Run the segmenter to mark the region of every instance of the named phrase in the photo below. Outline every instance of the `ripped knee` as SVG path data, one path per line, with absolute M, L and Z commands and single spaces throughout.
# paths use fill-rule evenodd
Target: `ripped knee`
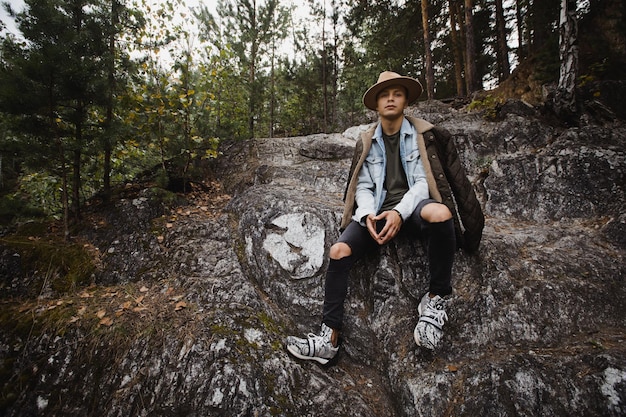
M 443 204 L 437 203 L 431 203 L 424 206 L 420 214 L 422 218 L 430 223 L 435 223 L 444 222 L 452 218 L 452 214 L 448 207 Z
M 338 260 L 350 256 L 352 253 L 351 248 L 345 243 L 341 242 L 337 242 L 331 246 L 330 251 L 330 259 Z

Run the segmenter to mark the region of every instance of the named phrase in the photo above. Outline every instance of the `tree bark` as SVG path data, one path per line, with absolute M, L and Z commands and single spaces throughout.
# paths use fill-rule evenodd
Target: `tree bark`
M 328 63 L 327 61 L 326 38 L 326 1 L 323 2 L 321 19 L 322 21 L 322 75 L 323 97 L 323 132 L 328 134 L 328 103 L 327 68 Z
M 510 74 L 510 65 L 508 56 L 507 33 L 502 0 L 495 0 L 496 6 L 496 20 L 497 32 L 498 50 L 497 55 L 498 61 L 499 81 L 505 80 Z
M 524 40 L 526 34 L 524 28 L 525 27 L 524 20 L 523 6 L 524 0 L 516 0 L 516 20 L 518 43 L 518 49 L 517 51 L 518 61 L 522 62 L 522 59 L 526 57 L 526 48 Z
M 576 81 L 578 70 L 578 53 L 576 7 L 576 0 L 561 0 L 561 9 L 559 29 L 559 41 L 560 73 L 558 87 L 555 96 L 555 111 L 568 122 L 572 121 L 575 117 L 577 113 L 576 86 Z
M 455 0 L 449 0 L 449 8 L 452 44 L 452 50 L 454 58 L 455 74 L 455 78 L 457 94 L 460 97 L 465 96 L 465 83 L 463 77 L 463 53 L 461 47 L 462 43 L 458 28 L 460 22 L 460 18 L 458 8 L 455 4 Z
M 476 58 L 474 34 L 473 21 L 473 0 L 465 0 L 465 28 L 466 50 L 466 82 L 468 95 L 480 90 L 475 62 Z
M 251 43 L 251 48 L 248 79 L 250 95 L 249 100 L 249 116 L 248 121 L 250 138 L 254 138 L 256 101 L 256 95 L 257 91 L 256 84 L 256 63 L 258 52 L 258 38 L 255 36 Z M 256 14 L 257 10 L 256 5 L 256 0 L 253 0 L 251 7 L 252 7 L 252 13 L 250 27 L 253 32 L 257 32 L 257 23 Z
M 118 19 L 118 0 L 111 0 L 111 14 L 109 39 L 108 76 L 108 94 L 106 108 L 106 114 L 104 138 L 103 185 L 103 198 L 106 203 L 110 200 L 111 192 L 111 186 L 110 182 L 111 174 L 111 160 L 112 154 L 113 134 L 112 130 L 114 107 L 114 92 L 116 83 L 115 74 L 116 38 Z
M 429 4 L 429 0 L 421 0 L 422 21 L 424 36 L 425 55 L 426 87 L 428 101 L 434 99 L 434 73 L 432 61 L 431 42 L 431 38 L 429 28 L 429 16 L 428 12 Z

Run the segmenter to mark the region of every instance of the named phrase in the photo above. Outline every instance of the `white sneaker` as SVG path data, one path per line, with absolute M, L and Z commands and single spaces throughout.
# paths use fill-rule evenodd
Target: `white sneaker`
M 418 310 L 420 317 L 414 331 L 414 339 L 418 346 L 422 346 L 429 349 L 434 350 L 437 346 L 443 335 L 442 327 L 448 318 L 445 309 L 445 300 L 437 295 L 431 299 L 428 292 L 422 298 L 418 306 Z
M 309 332 L 306 338 L 300 338 L 293 336 L 289 336 L 286 341 L 287 349 L 292 355 L 300 359 L 309 360 L 314 360 L 324 365 L 328 363 L 331 359 L 335 357 L 338 351 L 338 347 L 334 347 L 331 342 L 332 329 L 322 323 L 320 336 Z

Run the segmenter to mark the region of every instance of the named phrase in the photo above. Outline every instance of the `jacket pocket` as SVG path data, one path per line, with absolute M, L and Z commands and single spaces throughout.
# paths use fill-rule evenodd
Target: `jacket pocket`
M 366 159 L 365 164 L 370 173 L 372 180 L 376 182 L 378 180 L 382 177 L 383 173 L 384 159 L 378 156 L 368 156 Z
M 420 156 L 419 149 L 414 149 L 410 154 L 406 156 L 405 161 L 406 159 L 407 163 L 413 162 L 420 158 Z
M 405 159 L 406 163 L 406 168 L 408 175 L 409 180 L 412 182 L 408 185 L 412 186 L 423 174 L 423 169 L 420 169 L 420 154 L 418 149 L 416 149 L 408 154 Z

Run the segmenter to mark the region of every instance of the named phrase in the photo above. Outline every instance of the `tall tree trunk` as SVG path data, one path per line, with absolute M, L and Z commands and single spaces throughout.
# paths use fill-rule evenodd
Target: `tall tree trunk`
M 524 49 L 526 57 L 530 56 L 533 51 L 533 38 L 532 34 L 533 28 L 533 21 L 532 0 L 525 0 L 526 7 L 525 12 L 523 19 L 524 25 L 524 29 L 525 49 Z
M 59 154 L 59 159 L 61 182 L 61 199 L 63 211 L 63 222 L 64 240 L 68 241 L 70 236 L 69 225 L 69 200 L 67 175 L 67 166 L 65 158 L 65 151 L 62 140 L 59 134 L 56 119 L 57 118 L 55 106 L 54 93 L 54 85 L 53 78 L 51 76 L 47 91 L 49 110 L 48 108 L 49 130 L 53 135 L 53 138 Z
M 502 0 L 495 0 L 496 6 L 496 20 L 497 32 L 498 50 L 497 55 L 498 61 L 499 81 L 505 80 L 510 74 L 510 67 L 508 55 L 507 33 L 506 28 L 506 24 L 502 2 Z
M 79 221 L 81 216 L 80 209 L 81 170 L 81 164 L 83 140 L 83 123 L 85 119 L 85 103 L 82 97 L 76 98 L 76 106 L 74 116 L 75 133 L 72 168 L 73 168 L 72 193 L 72 213 L 75 221 Z M 84 2 L 79 0 L 74 5 L 74 19 L 75 31 L 80 37 L 83 27 L 83 10 Z
M 72 213 L 75 221 L 80 220 L 80 200 L 81 178 L 81 166 L 83 130 L 82 121 L 82 117 L 83 108 L 82 103 L 79 103 L 77 110 L 77 117 L 75 129 L 75 142 L 73 154 L 73 160 L 72 165 L 73 169 L 72 192 Z
M 455 76 L 457 96 L 461 97 L 465 95 L 465 84 L 463 78 L 463 54 L 462 52 L 460 35 L 458 30 L 460 19 L 458 11 L 458 7 L 455 3 L 455 0 L 449 0 L 449 8 L 451 32 L 452 44 L 452 49 L 454 58 Z
M 118 0 L 111 0 L 111 16 L 109 40 L 108 87 L 108 94 L 106 108 L 106 114 L 104 138 L 103 183 L 103 197 L 105 202 L 110 201 L 111 191 L 110 179 L 111 175 L 111 165 L 112 147 L 113 141 L 112 137 L 113 133 L 112 129 L 113 119 L 115 80 L 115 65 L 116 45 L 115 40 L 117 31 L 116 27 L 118 23 Z
M 520 61 L 527 56 L 526 52 L 526 48 L 524 40 L 526 34 L 524 28 L 525 27 L 524 20 L 524 16 L 523 9 L 525 0 L 516 0 L 516 20 L 518 43 L 518 49 L 517 51 L 518 61 Z
M 468 94 L 472 94 L 480 89 L 476 66 L 475 62 L 476 58 L 475 44 L 473 22 L 473 0 L 465 0 L 465 28 L 466 50 L 466 81 Z
M 62 193 L 61 195 L 63 210 L 64 240 L 68 241 L 70 237 L 69 222 L 69 217 L 70 213 L 69 206 L 68 180 L 67 177 L 68 175 L 63 146 L 62 146 L 60 138 L 57 138 L 58 142 L 58 146 L 60 155 L 61 175 L 62 179 Z
M 275 103 L 275 55 L 276 51 L 275 44 L 275 40 L 272 39 L 271 57 L 270 82 L 271 82 L 270 87 L 271 88 L 270 95 L 270 108 L 269 133 L 269 137 L 272 138 L 274 137 Z
M 331 80 L 332 84 L 331 117 L 331 125 L 336 128 L 338 119 L 337 116 L 338 88 L 339 60 L 339 38 L 340 38 L 338 21 L 339 17 L 339 12 L 335 0 L 331 0 L 332 15 L 331 16 L 333 24 L 333 62 Z
M 434 72 L 432 63 L 431 38 L 429 28 L 429 16 L 428 12 L 429 4 L 429 0 L 421 0 L 422 21 L 424 36 L 426 76 L 426 88 L 428 101 L 434 99 Z
M 249 89 L 250 93 L 249 102 L 249 132 L 250 138 L 254 137 L 254 125 L 256 106 L 257 92 L 256 81 L 256 63 L 258 51 L 258 43 L 259 41 L 256 36 L 252 41 L 249 68 L 248 82 L 250 87 Z M 253 8 L 250 26 L 253 31 L 257 31 L 256 10 L 256 0 L 253 0 L 252 5 Z
M 322 16 L 321 15 L 322 23 L 322 73 L 323 95 L 323 132 L 328 134 L 328 102 L 327 69 L 327 65 L 326 34 L 326 0 L 323 1 Z
M 576 14 L 576 0 L 561 0 L 561 8 L 559 30 L 559 41 L 560 73 L 558 87 L 555 96 L 555 109 L 557 113 L 567 121 L 570 122 L 574 120 L 577 113 L 576 86 L 576 81 L 578 70 L 578 46 L 577 39 L 578 33 Z

